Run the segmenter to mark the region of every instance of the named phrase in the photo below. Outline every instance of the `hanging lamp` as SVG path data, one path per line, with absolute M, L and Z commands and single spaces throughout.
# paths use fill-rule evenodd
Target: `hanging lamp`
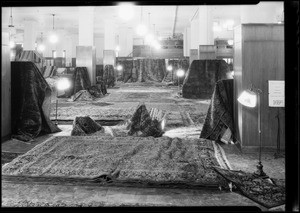
M 13 24 L 12 8 L 11 6 L 11 8 L 9 22 L 9 26 L 8 24 L 9 30 L 9 42 L 10 48 L 14 48 L 15 46 L 14 38 L 12 37 L 16 34 L 16 30 Z
M 136 29 L 136 33 L 140 36 L 144 36 L 147 32 L 148 31 L 147 27 L 143 24 L 143 15 L 142 6 L 141 8 L 141 18 L 140 23 L 137 27 Z
M 154 36 L 151 32 L 145 36 L 145 40 L 147 44 L 151 44 L 154 40 Z M 148 27 L 150 30 L 150 13 L 148 13 Z
M 54 18 L 55 14 L 52 14 L 53 18 L 53 27 L 52 31 L 54 31 L 50 34 L 49 41 L 52 43 L 56 43 L 58 40 L 58 38 L 56 34 L 55 35 L 54 22 Z
M 43 52 L 45 49 L 45 47 L 43 43 L 43 32 L 41 32 L 41 37 L 39 47 L 38 45 L 38 50 L 39 52 Z

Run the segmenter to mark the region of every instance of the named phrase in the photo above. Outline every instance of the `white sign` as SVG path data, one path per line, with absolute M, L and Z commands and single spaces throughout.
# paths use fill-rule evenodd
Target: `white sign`
M 285 105 L 285 100 L 284 102 L 285 97 L 284 96 L 284 92 L 285 82 L 283 81 L 270 81 L 268 82 L 269 90 L 269 107 L 284 107 Z
M 284 97 L 275 97 L 269 96 L 269 106 L 272 107 L 283 107 L 285 106 L 285 102 Z
M 274 96 L 278 97 L 283 96 L 284 98 L 284 81 L 269 81 L 269 94 L 270 96 Z

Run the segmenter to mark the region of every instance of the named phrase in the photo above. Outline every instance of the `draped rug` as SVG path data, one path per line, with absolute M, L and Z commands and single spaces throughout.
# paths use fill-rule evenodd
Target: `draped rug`
M 51 122 L 49 118 L 51 99 L 51 88 L 41 74 L 38 67 L 33 62 L 25 61 L 11 62 L 11 86 L 12 126 L 12 137 L 22 141 L 30 141 L 41 133 L 53 133 L 61 131 L 60 129 Z
M 221 80 L 216 83 L 209 108 L 208 109 L 206 117 L 200 137 L 203 138 L 213 140 L 221 140 L 226 143 L 226 142 L 232 138 L 232 132 L 234 131 L 233 126 L 233 79 L 228 79 L 226 80 Z M 224 132 L 228 130 L 231 134 L 227 139 L 227 141 L 222 140 Z
M 159 138 L 148 137 L 144 138 L 140 137 L 110 137 L 88 136 L 63 136 L 61 137 L 53 137 L 34 148 L 25 154 L 18 157 L 9 163 L 5 164 L 2 168 L 2 176 L 4 179 L 15 178 L 27 180 L 31 179 L 42 180 L 60 181 L 65 182 L 71 181 L 81 183 L 92 183 L 104 185 L 113 185 L 126 186 L 130 185 L 141 186 L 147 186 L 190 187 L 194 188 L 201 187 L 218 187 L 224 179 L 216 173 L 212 167 L 215 166 L 226 169 L 231 168 L 221 147 L 213 141 L 202 139 L 184 139 L 163 137 Z
M 228 79 L 227 75 L 230 71 L 227 63 L 223 60 L 193 60 L 185 76 L 185 77 L 182 89 L 182 94 L 184 98 L 199 99 L 205 99 L 210 98 L 213 92 L 215 84 L 218 80 L 224 79 Z

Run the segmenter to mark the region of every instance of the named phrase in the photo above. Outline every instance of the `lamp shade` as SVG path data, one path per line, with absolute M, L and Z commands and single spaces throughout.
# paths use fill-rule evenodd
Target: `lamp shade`
M 58 90 L 64 90 L 69 88 L 70 86 L 70 82 L 69 80 L 65 78 L 60 78 L 62 79 L 58 79 L 60 80 L 58 81 L 56 86 Z
M 182 69 L 179 69 L 176 74 L 178 77 L 183 77 L 185 73 Z
M 170 64 L 168 67 L 167 65 L 167 70 L 170 71 L 172 71 L 173 68 Z
M 257 102 L 257 96 L 255 92 L 248 90 L 244 90 L 246 91 L 243 91 L 237 100 L 238 100 L 238 102 L 245 106 L 250 107 L 252 108 L 256 106 Z
M 121 71 L 123 69 L 122 65 L 117 65 L 116 69 L 119 71 Z

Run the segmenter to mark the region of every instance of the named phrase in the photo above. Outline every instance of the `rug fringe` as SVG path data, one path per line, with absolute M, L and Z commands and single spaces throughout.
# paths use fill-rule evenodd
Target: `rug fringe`
M 212 141 L 215 153 L 214 151 L 214 153 L 215 157 L 220 165 L 222 167 L 220 168 L 232 170 L 232 168 L 229 161 L 228 160 L 226 156 L 226 154 L 223 148 L 218 144 L 214 141 Z M 221 155 L 218 154 L 220 151 Z

